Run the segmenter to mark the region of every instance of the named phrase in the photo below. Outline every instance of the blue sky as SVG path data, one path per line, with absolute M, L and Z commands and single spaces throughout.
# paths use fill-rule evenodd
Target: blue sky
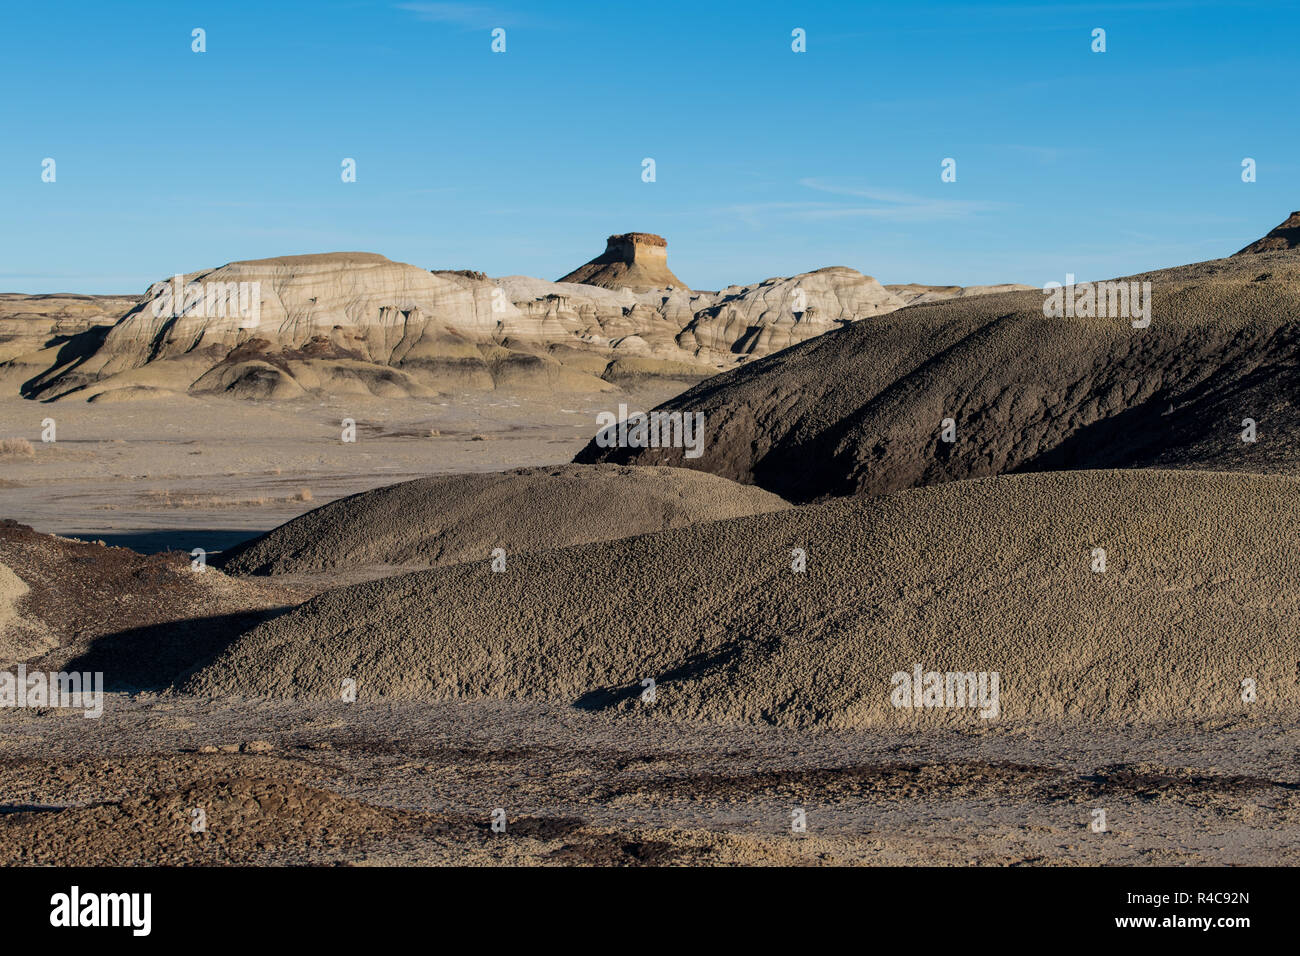
M 1230 254 L 1300 207 L 1300 117 L 1294 67 L 1300 4 L 1170 2 L 1042 4 L 744 2 L 400 3 L 104 2 L 8 4 L 0 37 L 0 69 L 6 92 L 0 112 L 0 291 L 139 292 L 157 278 L 240 259 L 337 250 L 373 251 L 417 265 L 556 278 L 602 251 L 605 235 L 638 229 L 668 236 L 670 265 L 687 284 L 705 289 L 844 264 L 889 282 L 976 283 L 1098 279 Z M 490 52 L 492 28 L 506 29 L 506 53 Z M 1242 158 L 1257 160 L 1257 182 L 1241 182 Z M 357 182 L 340 182 L 344 157 L 357 160 Z M 957 182 L 941 183 L 941 160 L 957 161 Z M 791 30 L 806 30 L 807 53 L 791 52 Z M 195 27 L 206 29 L 207 53 L 190 51 Z M 1104 27 L 1108 51 L 1093 54 L 1091 32 Z M 56 159 L 56 183 L 40 181 L 45 157 Z M 656 160 L 656 182 L 640 178 L 645 156 Z

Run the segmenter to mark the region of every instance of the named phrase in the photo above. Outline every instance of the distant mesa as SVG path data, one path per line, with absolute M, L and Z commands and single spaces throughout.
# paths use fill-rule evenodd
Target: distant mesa
M 659 235 L 637 232 L 608 236 L 606 252 L 556 281 L 584 284 L 618 290 L 626 287 L 634 292 L 643 292 L 659 289 L 675 288 L 689 291 L 689 287 L 671 272 L 666 263 L 666 239 Z
M 1237 252 L 1235 256 L 1259 254 L 1293 249 L 1300 246 L 1300 210 L 1292 213 L 1287 219 L 1265 236 Z
M 836 266 L 709 291 L 691 290 L 668 269 L 664 237 L 633 231 L 608 237 L 606 253 L 556 282 L 521 276 L 494 277 L 466 268 L 426 269 L 372 253 L 341 252 L 238 261 L 177 276 L 160 276 L 141 297 L 0 296 L 0 394 L 45 401 L 133 402 L 202 394 L 275 401 L 330 395 L 413 398 L 500 389 L 586 395 L 613 391 L 653 380 L 690 384 L 847 325 L 878 318 L 909 305 L 1018 287 L 898 286 L 898 295 L 854 268 Z

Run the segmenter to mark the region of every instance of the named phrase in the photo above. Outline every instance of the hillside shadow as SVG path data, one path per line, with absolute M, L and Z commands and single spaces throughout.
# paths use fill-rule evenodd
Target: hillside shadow
M 71 371 L 84 362 L 100 348 L 112 327 L 111 325 L 98 325 L 81 332 L 66 336 L 56 336 L 46 344 L 47 348 L 59 345 L 59 350 L 51 366 L 22 384 L 19 390 L 20 396 L 26 399 L 37 399 L 44 386 L 48 384 L 54 372 L 61 376 Z
M 708 672 L 728 666 L 734 662 L 745 652 L 759 649 L 757 653 L 766 653 L 780 644 L 780 637 L 763 640 L 753 640 L 737 639 L 719 650 L 698 653 L 687 658 L 674 668 L 658 674 L 646 674 L 655 680 L 657 690 L 676 681 L 698 678 Z M 583 694 L 573 702 L 573 706 L 582 710 L 595 711 L 616 707 L 637 697 L 645 690 L 638 681 L 631 685 L 608 686 L 594 689 Z
M 62 666 L 64 671 L 103 672 L 105 691 L 132 692 L 167 689 L 209 662 L 247 631 L 290 610 L 286 608 L 218 615 L 134 628 L 106 635 L 97 639 L 82 653 Z
M 1090 469 L 1130 467 L 1155 453 L 1168 442 L 1169 422 L 1164 420 L 1169 403 L 1167 399 L 1151 399 L 1139 405 L 1093 423 L 1077 431 L 1053 447 L 1027 460 L 1008 472 L 1014 474 Z

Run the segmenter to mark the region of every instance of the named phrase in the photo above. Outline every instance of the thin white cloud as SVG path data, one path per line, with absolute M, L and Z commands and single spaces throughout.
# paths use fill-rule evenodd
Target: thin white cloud
M 900 222 L 921 222 L 960 219 L 979 213 L 1005 208 L 1003 203 L 965 199 L 939 199 L 868 187 L 848 187 L 811 178 L 799 180 L 800 185 L 813 190 L 858 200 L 865 200 L 870 204 L 807 203 L 806 208 L 793 214 L 798 218 L 812 220 L 861 217 Z

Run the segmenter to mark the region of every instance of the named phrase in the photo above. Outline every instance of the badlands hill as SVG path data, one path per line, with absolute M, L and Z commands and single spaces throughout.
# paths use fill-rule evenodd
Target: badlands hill
M 695 382 L 727 366 L 830 328 L 831 322 L 811 320 L 818 311 L 844 321 L 864 317 L 852 311 L 859 284 L 875 282 L 846 269 L 841 277 L 779 280 L 752 289 L 758 304 L 748 304 L 746 290 L 729 290 L 725 296 L 694 295 L 684 288 L 638 292 L 514 277 L 495 281 L 467 270 L 431 272 L 368 253 L 339 253 L 238 262 L 183 277 L 180 283 L 161 281 L 108 330 L 92 329 L 74 348 L 40 349 L 0 367 L 0 376 L 18 370 L 24 396 L 36 399 L 171 396 L 181 393 L 219 393 L 241 398 L 293 399 L 311 394 L 425 397 L 457 391 L 505 388 L 594 393 L 651 376 Z M 718 302 L 723 301 L 737 342 L 716 333 Z M 779 299 L 782 293 L 804 306 L 799 313 Z M 751 324 L 737 327 L 731 316 L 744 314 Z M 256 315 L 250 305 L 253 289 L 259 294 Z M 702 310 L 715 311 L 696 324 Z
M 773 278 L 750 286 L 732 286 L 717 292 L 712 302 L 699 310 L 676 339 L 686 349 L 717 353 L 732 351 L 758 358 L 852 322 L 881 315 L 902 307 L 902 301 L 885 290 L 876 279 L 845 267 L 829 267 L 788 278 Z
M 151 287 L 150 294 L 116 323 L 93 353 L 52 369 L 28 387 L 28 396 L 47 400 L 68 395 L 93 399 L 101 392 L 126 388 L 171 392 L 214 392 L 249 398 L 295 398 L 311 392 L 372 394 L 383 397 L 428 397 L 444 389 L 491 388 L 500 382 L 581 391 L 608 387 L 596 376 L 501 341 L 499 326 L 522 314 L 511 304 L 494 297 L 492 283 L 453 273 L 436 274 L 368 253 L 337 253 L 239 262 Z
M 110 690 L 164 686 L 179 674 L 223 648 L 233 632 L 253 626 L 269 609 L 300 601 L 306 595 L 271 582 L 234 580 L 215 570 L 194 574 L 188 554 L 142 555 L 127 549 L 44 534 L 11 520 L 0 520 L 0 670 L 25 662 L 29 671 L 103 671 Z
M 495 473 L 440 476 L 397 484 L 341 499 L 305 514 L 224 555 L 221 565 L 226 572 L 246 574 L 302 573 L 338 569 L 431 567 L 487 559 L 497 547 L 506 551 L 507 563 L 520 555 L 548 549 L 626 537 L 699 523 L 784 509 L 789 505 L 772 494 L 712 476 L 678 469 L 569 465 Z
M 668 270 L 662 237 L 631 233 L 610 238 L 610 252 L 557 283 L 521 276 L 494 279 L 470 270 L 429 271 L 369 253 L 334 253 L 243 261 L 155 283 L 139 301 L 103 298 L 81 308 L 101 310 L 74 327 L 47 314 L 54 307 L 33 297 L 0 298 L 0 389 L 32 399 L 104 401 L 210 393 L 250 399 L 290 399 L 316 395 L 364 395 L 398 398 L 498 389 L 594 394 L 654 378 L 691 383 L 846 324 L 897 310 L 905 303 L 870 277 L 843 266 L 711 292 L 692 292 Z
M 1300 480 L 1287 477 L 1167 471 L 1106 471 L 996 477 L 872 498 L 860 497 L 625 539 L 518 556 L 499 574 L 484 560 L 332 590 L 246 633 L 183 684 L 201 695 L 337 697 L 343 679 L 356 679 L 360 698 L 513 697 L 539 699 L 595 709 L 639 710 L 643 678 L 657 682 L 655 712 L 674 718 L 836 728 L 988 724 L 974 708 L 898 709 L 891 704 L 892 675 L 914 671 L 999 672 L 999 721 L 1128 721 L 1219 717 L 1300 710 L 1294 658 L 1300 634 Z M 806 552 L 806 572 L 792 571 L 792 549 Z M 1254 680 L 1258 701 L 1243 703 L 1243 680 Z M 1096 547 L 1106 550 L 1105 573 L 1093 572 Z
M 758 485 L 796 502 L 830 495 L 890 492 L 914 486 L 1004 473 L 1081 468 L 1167 467 L 1260 472 L 1300 471 L 1300 359 L 1300 257 L 1284 252 L 1229 258 L 1136 276 L 1123 282 L 1150 282 L 1150 325 L 1138 328 L 1126 317 L 1045 317 L 1042 291 L 994 294 L 918 305 L 836 330 L 702 383 L 666 403 L 662 408 L 704 413 L 706 440 L 702 457 L 686 460 L 680 448 L 599 448 L 594 440 L 575 460 L 679 465 Z M 1256 423 L 1257 442 L 1242 441 L 1247 417 Z M 955 442 L 943 441 L 944 420 L 953 422 Z

